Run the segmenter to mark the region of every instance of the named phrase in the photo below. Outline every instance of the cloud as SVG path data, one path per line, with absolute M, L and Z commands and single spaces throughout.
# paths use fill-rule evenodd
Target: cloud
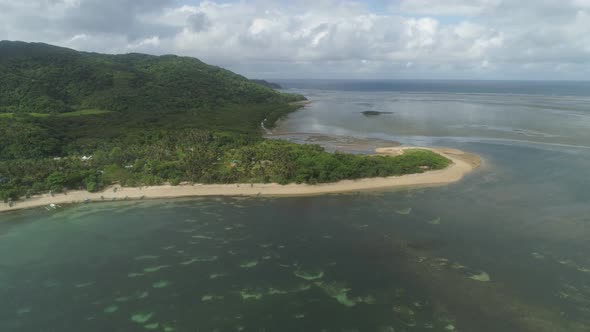
M 502 3 L 502 0 L 447 0 L 443 1 L 439 0 L 401 0 L 399 4 L 399 9 L 405 13 L 425 15 L 444 16 L 474 16 L 479 15 L 496 7 Z
M 193 31 L 198 32 L 205 31 L 208 27 L 210 23 L 206 14 L 201 12 L 197 12 L 197 13 L 190 15 L 187 19 L 188 24 L 190 28 L 192 28 Z
M 53 38 L 70 34 L 74 35 L 83 33 L 90 36 L 109 35 L 114 37 L 124 36 L 130 40 L 134 40 L 151 36 L 172 36 L 178 31 L 166 24 L 152 24 L 148 18 L 149 14 L 157 14 L 175 2 L 171 0 L 33 0 L 29 0 L 20 2 L 0 0 L 0 8 L 5 8 L 0 15 L 0 19 L 4 22 L 4 29 L 0 30 L 3 38 L 7 35 L 25 36 L 27 40 L 33 39 L 29 36 L 38 36 L 49 41 Z
M 386 10 L 375 10 L 367 2 L 326 0 L 287 2 L 260 0 L 244 0 L 233 2 L 202 1 L 190 4 L 172 0 L 39 0 L 22 2 L 0 0 L 0 39 L 16 39 L 48 42 L 78 49 L 111 53 L 142 52 L 157 54 L 173 53 L 198 57 L 210 63 L 228 67 L 250 76 L 273 77 L 484 78 L 522 78 L 587 79 L 590 68 L 590 0 L 447 0 L 407 0 L 391 1 Z
M 157 13 L 173 3 L 171 0 L 119 0 L 115 1 L 95 0 L 54 0 L 57 2 L 62 2 L 66 4 L 66 8 L 63 13 L 63 15 L 56 23 L 62 25 L 64 29 L 92 34 L 102 34 L 125 35 L 130 39 L 134 40 L 151 36 L 172 36 L 177 32 L 176 29 L 164 24 L 152 24 L 146 16 L 150 14 Z

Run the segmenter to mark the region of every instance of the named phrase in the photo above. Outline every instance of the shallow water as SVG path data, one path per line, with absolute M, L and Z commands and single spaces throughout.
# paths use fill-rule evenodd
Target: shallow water
M 479 142 L 507 144 L 542 144 L 590 148 L 590 97 L 582 96 L 504 95 L 484 93 L 479 94 L 458 92 L 450 93 L 442 92 L 352 91 L 326 90 L 292 89 L 311 97 L 312 103 L 302 111 L 291 115 L 279 126 L 279 132 L 299 132 L 394 140 L 406 143 L 432 144 L 442 139 L 463 142 Z M 363 116 L 362 111 L 392 112 L 376 116 Z
M 416 95 L 412 92 L 313 90 L 303 90 L 315 103 L 283 121 L 280 131 L 398 140 L 407 144 L 430 144 L 454 147 L 482 155 L 486 164 L 457 184 L 436 188 L 304 198 L 218 198 L 106 203 L 73 206 L 55 211 L 37 209 L 0 215 L 0 331 L 453 331 L 584 331 L 590 329 L 590 176 L 590 141 L 585 97 L 535 96 L 515 96 Z M 375 110 L 394 110 L 395 114 L 368 118 L 358 113 L 368 107 L 369 102 Z

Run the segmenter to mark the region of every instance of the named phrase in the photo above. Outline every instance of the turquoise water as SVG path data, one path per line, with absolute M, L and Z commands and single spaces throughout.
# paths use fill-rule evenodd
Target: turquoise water
M 73 206 L 53 211 L 38 209 L 0 215 L 0 331 L 483 331 L 585 331 L 590 329 L 590 139 L 588 97 L 504 95 L 383 91 L 348 91 L 295 87 L 303 92 L 315 102 L 282 122 L 279 132 L 335 135 L 454 147 L 483 156 L 485 165 L 459 183 L 435 188 L 301 198 L 218 198 L 106 203 Z M 394 114 L 368 118 L 359 113 L 367 109 L 390 111 Z

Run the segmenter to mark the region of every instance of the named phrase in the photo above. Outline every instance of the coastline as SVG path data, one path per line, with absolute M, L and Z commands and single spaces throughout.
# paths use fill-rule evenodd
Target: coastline
M 274 183 L 260 184 L 182 184 L 177 186 L 167 185 L 139 187 L 122 187 L 117 185 L 106 188 L 103 192 L 92 193 L 85 191 L 71 191 L 66 194 L 60 193 L 53 196 L 46 194 L 34 196 L 28 199 L 17 201 L 12 207 L 5 203 L 0 203 L 0 213 L 25 209 L 47 206 L 51 204 L 67 204 L 89 202 L 124 200 L 155 199 L 218 196 L 308 196 L 366 191 L 374 191 L 397 188 L 420 187 L 430 187 L 448 184 L 459 181 L 468 173 L 479 167 L 481 163 L 479 156 L 463 152 L 459 150 L 446 148 L 402 147 L 376 148 L 376 154 L 383 155 L 401 155 L 404 150 L 416 148 L 427 149 L 440 154 L 453 162 L 445 169 L 413 174 L 380 178 L 369 178 L 353 180 L 344 180 L 337 182 L 312 185 L 306 184 L 292 184 L 282 185 Z

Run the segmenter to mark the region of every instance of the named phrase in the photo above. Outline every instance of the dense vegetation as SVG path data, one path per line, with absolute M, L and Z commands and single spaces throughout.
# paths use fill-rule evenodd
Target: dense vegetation
M 224 69 L 208 65 L 194 58 L 169 55 L 158 57 L 143 54 L 107 55 L 81 52 L 42 44 L 0 41 L 0 112 L 21 113 L 58 113 L 89 109 L 98 109 L 127 112 L 132 111 L 179 111 L 200 112 L 209 111 L 212 107 L 267 103 L 302 100 L 302 96 L 282 94 Z
M 304 100 L 302 96 L 283 94 L 225 70 L 205 64 L 196 59 L 171 56 L 158 57 L 138 54 L 122 55 L 104 55 L 79 52 L 42 44 L 0 42 L 0 198 L 6 201 L 42 192 L 58 192 L 70 189 L 84 189 L 98 191 L 113 183 L 133 186 L 188 182 L 216 183 L 291 182 L 317 183 L 357 178 L 422 172 L 421 165 L 437 169 L 447 166 L 449 160 L 428 151 L 412 151 L 400 157 L 373 157 L 326 153 L 318 146 L 263 139 L 259 129 L 262 121 L 269 128 L 281 117 L 297 109 L 293 102 Z

